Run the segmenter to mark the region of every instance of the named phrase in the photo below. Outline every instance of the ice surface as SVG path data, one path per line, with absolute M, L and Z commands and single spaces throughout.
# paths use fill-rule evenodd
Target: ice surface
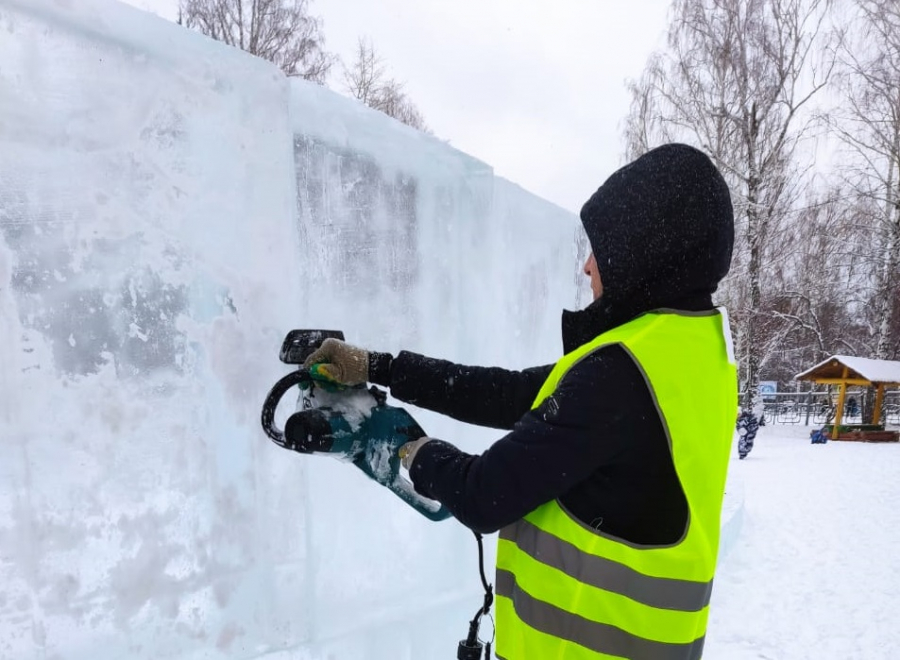
M 431 523 L 348 465 L 285 451 L 270 443 L 259 426 L 260 406 L 267 390 L 287 369 L 276 359 L 283 335 L 293 327 L 341 328 L 351 341 L 377 350 L 409 349 L 460 361 L 521 368 L 559 357 L 559 312 L 585 302 L 577 299 L 576 218 L 493 175 L 489 166 L 319 87 L 286 79 L 269 64 L 128 7 L 102 1 L 0 0 L 0 586 L 0 658 L 130 659 L 169 658 L 450 658 L 480 600 L 475 545 L 470 533 L 452 521 Z M 411 410 L 428 433 L 476 451 L 498 435 Z

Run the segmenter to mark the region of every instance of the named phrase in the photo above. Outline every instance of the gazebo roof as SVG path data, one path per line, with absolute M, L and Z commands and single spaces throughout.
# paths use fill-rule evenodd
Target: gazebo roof
M 844 367 L 848 369 L 847 379 L 867 381 L 872 384 L 900 385 L 900 362 L 839 355 L 834 355 L 805 371 L 795 376 L 795 380 L 807 380 L 811 381 L 828 380 L 842 380 Z

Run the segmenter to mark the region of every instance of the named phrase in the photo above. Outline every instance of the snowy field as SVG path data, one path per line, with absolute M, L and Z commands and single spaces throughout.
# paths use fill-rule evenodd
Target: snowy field
M 900 657 L 900 627 L 896 626 L 900 602 L 900 566 L 895 555 L 900 534 L 900 444 L 830 442 L 824 446 L 809 444 L 809 427 L 761 427 L 753 452 L 744 461 L 732 460 L 729 485 L 744 499 L 740 536 L 720 564 L 715 585 L 705 658 L 716 660 L 886 660 Z

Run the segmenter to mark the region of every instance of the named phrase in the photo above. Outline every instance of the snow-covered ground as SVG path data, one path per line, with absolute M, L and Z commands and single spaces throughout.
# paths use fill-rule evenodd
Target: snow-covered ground
M 830 442 L 824 446 L 809 444 L 809 427 L 774 426 L 761 428 L 753 451 L 745 461 L 732 460 L 729 488 L 735 488 L 743 499 L 741 532 L 721 561 L 715 584 L 705 657 L 717 660 L 872 660 L 900 658 L 900 626 L 896 625 L 900 606 L 900 563 L 897 558 L 900 524 L 900 444 Z

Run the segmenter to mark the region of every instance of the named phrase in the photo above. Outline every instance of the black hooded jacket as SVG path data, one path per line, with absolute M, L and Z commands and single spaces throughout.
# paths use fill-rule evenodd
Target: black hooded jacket
M 616 344 L 599 348 L 566 372 L 553 395 L 533 411 L 530 407 L 553 365 L 519 371 L 459 365 L 405 351 L 396 356 L 373 353 L 369 376 L 400 400 L 474 424 L 510 430 L 481 455 L 466 454 L 447 442 L 432 439 L 416 453 L 410 475 L 418 492 L 442 502 L 464 525 L 487 534 L 516 521 L 544 503 L 556 499 L 584 524 L 637 545 L 666 545 L 681 538 L 687 522 L 687 504 L 677 477 L 663 426 L 641 371 L 623 348 Z M 583 207 L 581 217 L 603 281 L 603 296 L 581 312 L 562 312 L 563 352 L 568 353 L 606 331 L 653 309 L 700 311 L 712 309 L 711 295 L 730 266 L 733 241 L 733 213 L 728 187 L 710 160 L 700 152 L 686 145 L 670 144 L 651 151 L 613 174 Z

